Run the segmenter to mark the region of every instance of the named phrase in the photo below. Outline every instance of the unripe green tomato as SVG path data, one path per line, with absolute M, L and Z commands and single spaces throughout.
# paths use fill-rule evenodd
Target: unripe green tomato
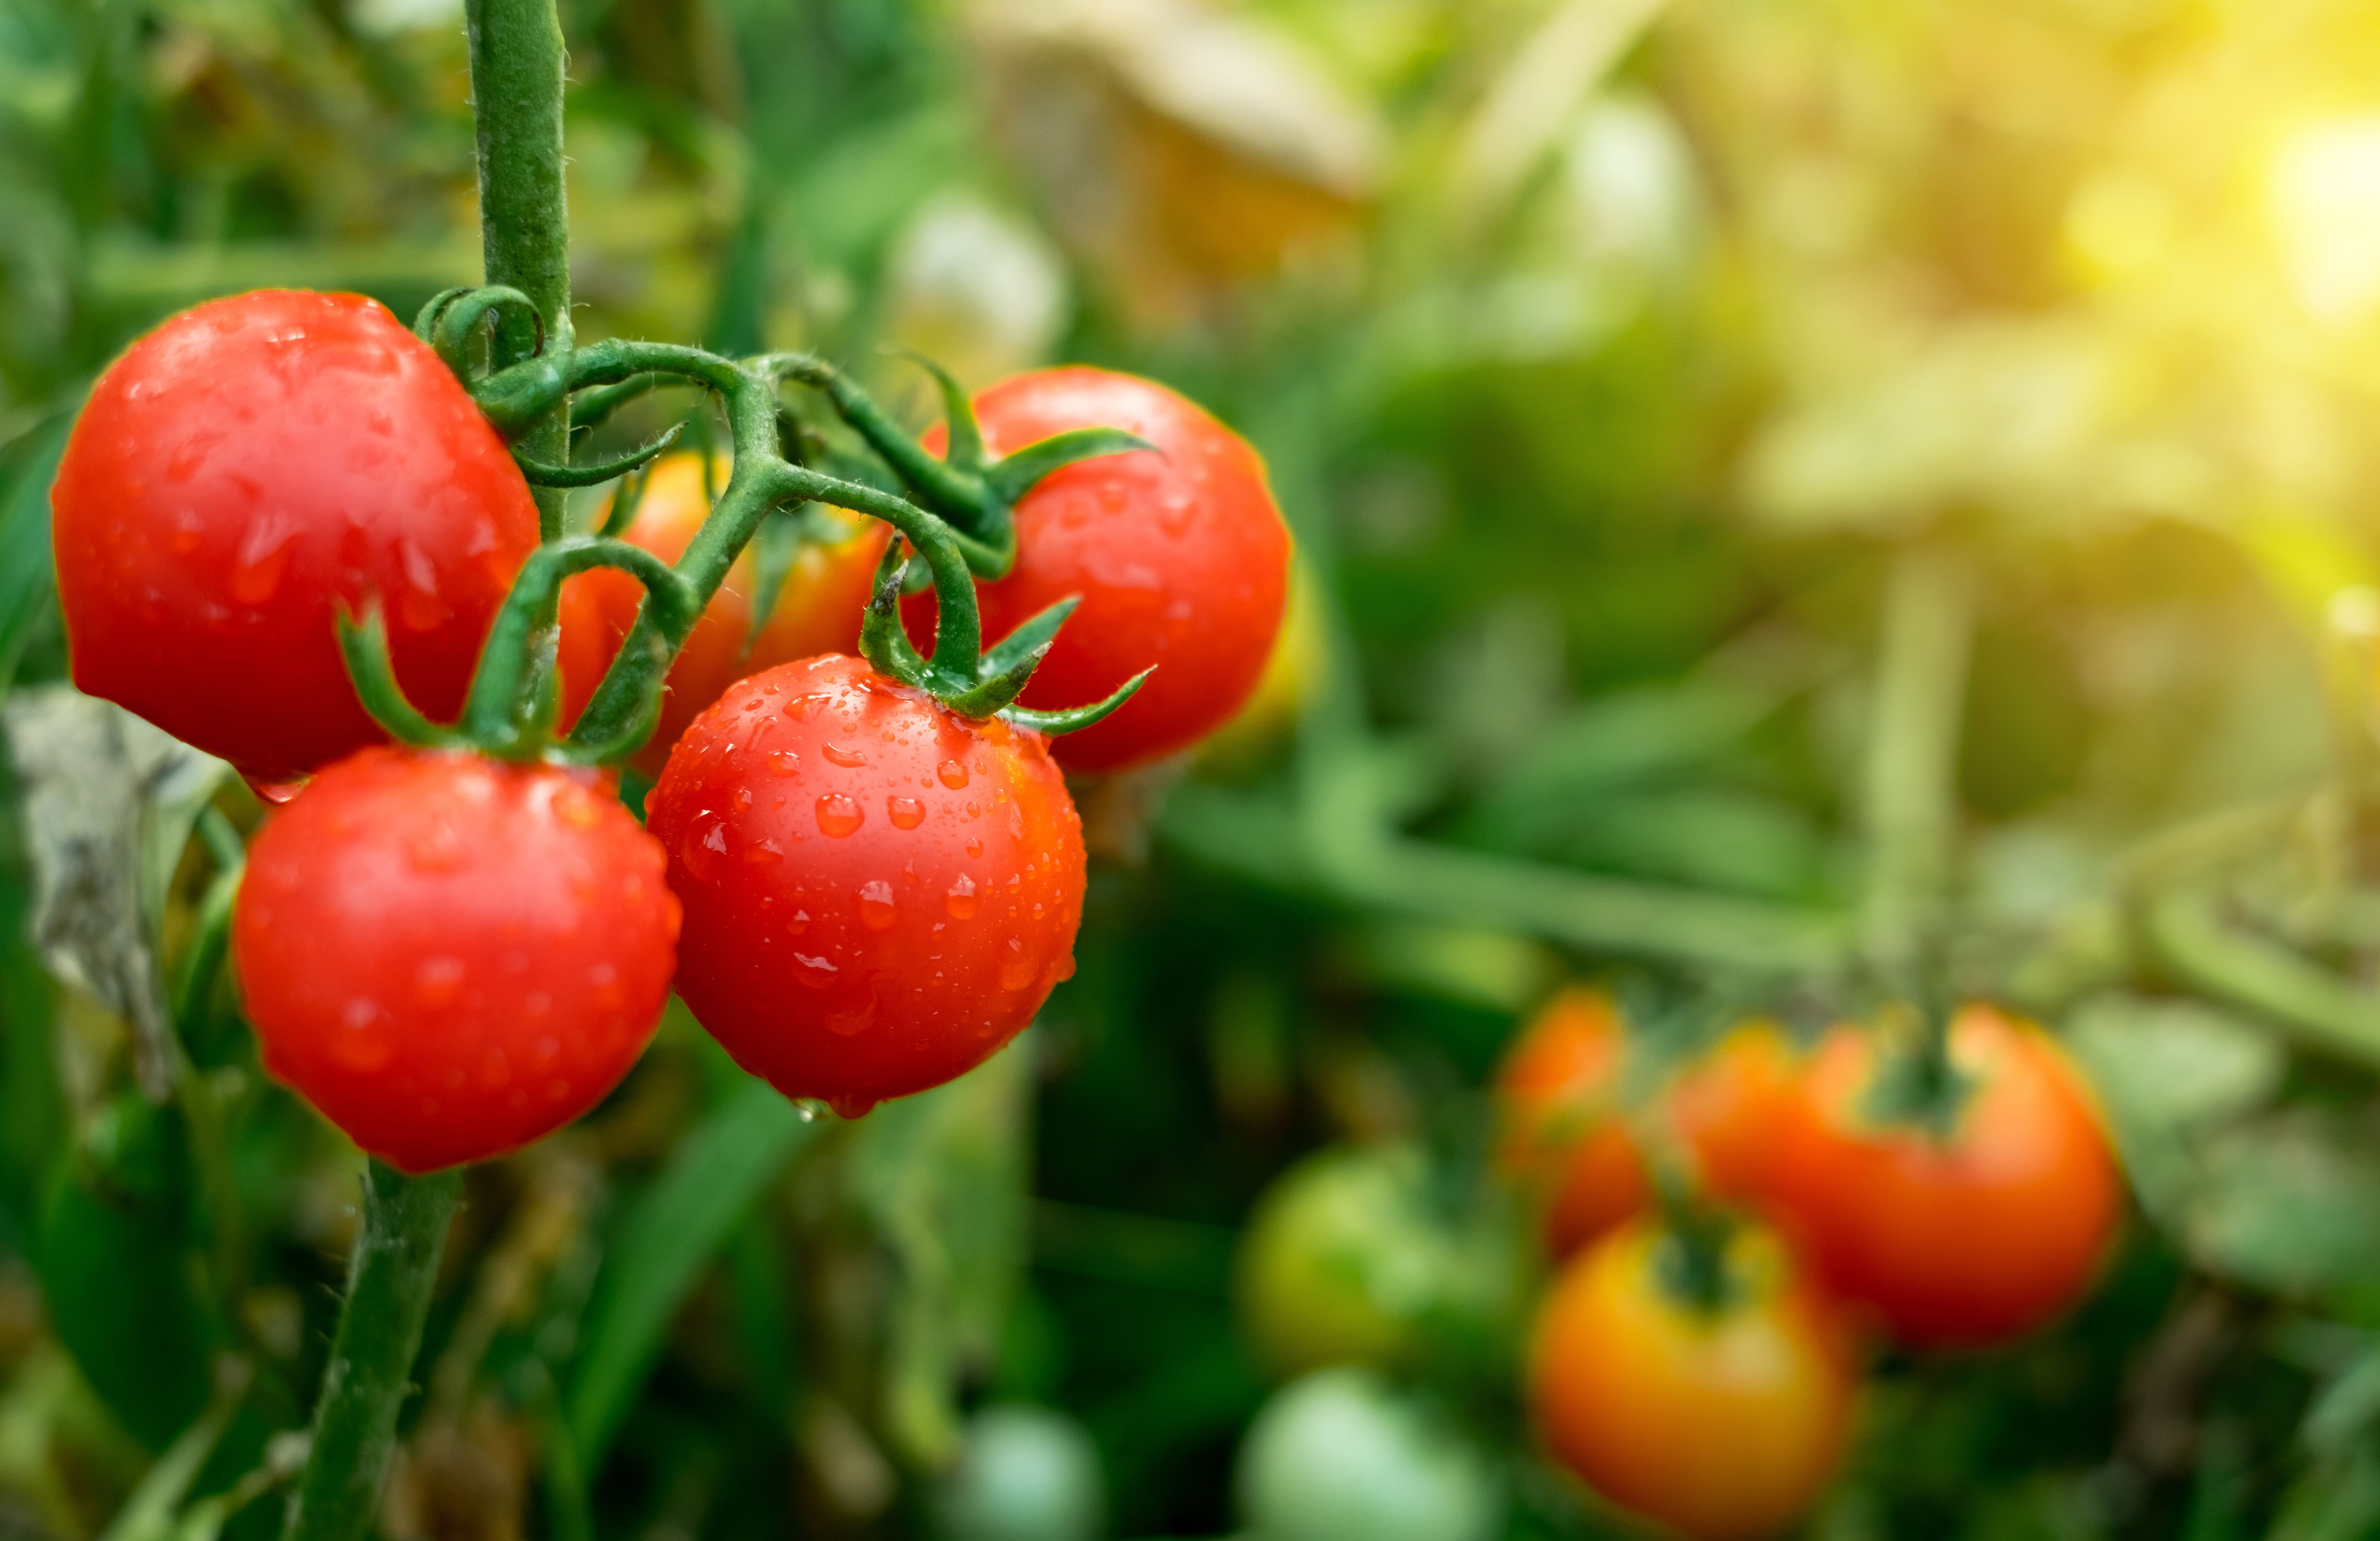
M 1500 1482 L 1484 1456 L 1429 1410 L 1401 1394 L 1375 1372 L 1358 1366 L 1342 1366 L 1308 1375 L 1277 1392 L 1252 1425 L 1237 1461 L 1236 1493 L 1251 1541 L 1488 1541 L 1500 1528 L 1504 1505 Z
M 1260 1198 L 1241 1243 L 1234 1280 L 1243 1328 L 1260 1360 L 1284 1376 L 1342 1362 L 1398 1365 L 1415 1358 L 1428 1325 L 1492 1309 L 1506 1255 L 1492 1236 L 1458 1235 L 1430 1202 L 1427 1168 L 1420 1151 L 1407 1147 L 1331 1148 L 1291 1167 Z
M 1049 1408 L 1004 1403 L 983 1409 L 968 1422 L 960 1461 L 937 1487 L 932 1500 L 937 1534 L 945 1541 L 1091 1541 L 1102 1533 L 1105 1509 L 1104 1484 L 1098 1453 L 1087 1431 L 1072 1417 Z

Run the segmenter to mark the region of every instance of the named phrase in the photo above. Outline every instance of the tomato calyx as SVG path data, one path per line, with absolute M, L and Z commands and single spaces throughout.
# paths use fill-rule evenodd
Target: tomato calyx
M 1916 1129 L 1937 1143 L 1949 1143 L 1955 1135 L 1961 1115 L 1977 1090 L 1976 1077 L 1953 1062 L 1949 1038 L 1953 1014 L 1949 1009 L 1931 1003 L 1902 1014 L 1917 1016 L 1913 1032 L 1899 1022 L 1880 1029 L 1886 1038 L 1865 1089 L 1857 1100 L 1856 1112 L 1864 1121 L 1879 1127 L 1903 1126 Z
M 919 655 L 902 625 L 900 606 L 909 558 L 897 540 L 890 543 L 880 563 L 860 637 L 861 653 L 879 673 L 924 691 L 958 716 L 976 720 L 996 715 L 1050 736 L 1078 731 L 1103 720 L 1131 698 L 1154 672 L 1154 666 L 1138 672 L 1099 702 L 1061 710 L 1039 710 L 1013 705 L 1050 650 L 1060 628 L 1080 602 L 1077 597 L 1063 599 L 1026 621 L 989 651 L 952 646 L 949 627 L 939 629 L 932 656 Z
M 806 355 L 785 360 L 788 377 L 824 392 L 840 415 L 894 472 L 916 501 L 977 542 L 968 558 L 978 576 L 991 581 L 1006 576 L 1016 560 L 1014 506 L 1048 475 L 1079 461 L 1139 451 L 1163 453 L 1148 440 L 1123 429 L 1095 426 L 1060 431 L 999 457 L 989 454 L 968 394 L 942 367 L 919 354 L 902 353 L 934 375 L 944 405 L 947 455 L 938 458 L 884 412 L 860 386 L 822 360 Z

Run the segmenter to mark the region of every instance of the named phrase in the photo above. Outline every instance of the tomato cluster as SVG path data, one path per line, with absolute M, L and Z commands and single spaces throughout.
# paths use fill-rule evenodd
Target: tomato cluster
M 360 297 L 265 290 L 199 306 L 139 341 L 101 377 L 69 440 L 53 498 L 59 582 L 76 683 L 225 758 L 283 802 L 256 840 L 230 939 L 265 1065 L 369 1151 L 416 1172 L 488 1158 L 533 1140 L 592 1108 L 634 1064 L 674 988 L 736 1060 L 791 1096 L 825 1099 L 848 1115 L 963 1074 L 1016 1035 L 1071 969 L 1087 862 L 1079 821 L 1046 734 L 1090 725 L 1075 765 L 1110 770 L 1187 747 L 1232 715 L 1256 684 L 1281 617 L 1289 540 L 1252 450 L 1190 404 L 1149 382 L 1084 370 L 1026 376 L 979 398 L 992 451 L 1026 451 L 1005 467 L 973 445 L 959 470 L 999 492 L 980 595 L 989 654 L 962 625 L 958 661 L 921 657 L 899 633 L 905 552 L 927 557 L 954 608 L 974 598 L 952 528 L 920 509 L 848 483 L 809 482 L 901 526 L 904 552 L 881 524 L 820 505 L 764 514 L 798 536 L 766 595 L 756 555 L 725 546 L 701 588 L 684 575 L 734 466 L 681 455 L 654 465 L 612 540 L 540 544 L 538 507 L 523 471 L 495 427 L 534 415 L 474 400 L 451 339 L 434 347 Z M 592 710 L 599 681 L 667 664 L 647 742 L 583 749 L 550 735 Z M 598 761 L 632 753 L 657 778 L 641 829 Z
M 1499 1074 L 1501 1169 L 1536 1207 L 1560 1273 L 1540 1311 L 1530 1359 L 1532 1404 L 1549 1450 L 1609 1499 L 1692 1537 L 1773 1535 L 1805 1507 L 1833 1470 L 1856 1375 L 1848 1344 L 1863 1326 L 1914 1349 L 1985 1348 L 2013 1341 L 2061 1314 L 2090 1286 L 2121 1210 L 2121 1183 L 2103 1125 L 2082 1077 L 2041 1031 L 1985 1005 L 1959 1012 L 1934 1048 L 1873 1028 L 1839 1026 L 1803 1055 L 1772 1025 L 1747 1023 L 1666 1077 L 1638 1055 L 1610 999 L 1575 987 L 1558 995 L 1524 1027 Z M 1727 1247 L 1664 1226 L 1655 1213 L 1655 1171 L 1666 1167 L 1671 1187 L 1755 1216 Z M 1681 1246 L 1702 1251 L 1702 1289 L 1660 1262 Z

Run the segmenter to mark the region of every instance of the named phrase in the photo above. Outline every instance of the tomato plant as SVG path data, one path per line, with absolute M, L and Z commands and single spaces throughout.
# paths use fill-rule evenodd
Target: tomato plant
M 2107 1248 L 2122 1206 L 2122 1184 L 2094 1099 L 2070 1063 L 2040 1031 L 1984 1005 L 1962 1010 L 1948 1032 L 1948 1100 L 1917 1109 L 1892 1106 L 1910 1051 L 1857 1028 L 1837 1029 L 1820 1047 L 1779 1116 L 1767 1197 L 1829 1287 L 1868 1310 L 1897 1338 L 1922 1347 L 1998 1343 L 2038 1327 L 2072 1304 L 2089 1285 Z
M 1255 450 L 1193 404 L 1155 382 L 1097 369 L 1068 368 L 1025 374 L 985 390 L 973 403 L 986 446 L 997 455 L 1092 424 L 1125 429 L 1156 447 L 1067 466 L 1046 476 L 1014 505 L 1015 564 L 1004 576 L 978 585 L 984 636 L 995 639 L 1069 596 L 1082 601 L 1023 698 L 1028 707 L 1100 699 L 1145 669 L 1157 669 L 1136 699 L 1104 722 L 1061 740 L 1054 752 L 1070 770 L 1114 771 L 1178 753 L 1225 723 L 1252 693 L 1264 671 L 1286 603 L 1290 539 Z M 938 606 L 929 595 L 905 606 L 914 634 L 930 636 Z M 938 449 L 947 437 L 938 429 L 925 442 Z
M 699 1021 L 744 1066 L 792 1097 L 824 1098 L 853 1116 L 880 1100 L 934 1086 L 979 1062 L 1022 1029 L 1057 982 L 1070 976 L 1086 874 L 1079 819 L 1041 736 L 997 719 L 967 720 L 853 658 L 831 654 L 749 677 L 698 718 L 680 741 L 648 801 L 650 828 L 669 853 L 669 882 L 686 908 L 676 987 Z
M 1750 1541 L 1785 1530 L 1828 1481 L 1843 1451 L 1857 1380 L 1849 1347 L 1828 1306 L 1799 1283 L 1786 1252 L 1767 1233 L 1747 1228 L 1724 1240 L 1692 1237 L 1642 1220 L 1609 1234 L 1565 1266 L 1541 1304 L 1528 1354 L 1528 1398 L 1548 1450 L 1613 1502 L 1694 1541 Z
M 621 1079 L 650 1037 L 668 992 L 680 910 L 664 883 L 662 852 L 591 773 L 505 765 L 470 755 L 370 748 L 322 771 L 256 838 L 232 928 L 233 953 L 265 1065 L 369 1151 L 413 1173 L 486 1159 L 524 1145 L 586 1112 Z
M 56 569 L 76 682 L 264 781 L 302 775 L 382 736 L 346 678 L 333 629 L 337 611 L 383 605 L 397 678 L 431 714 L 450 716 L 460 705 L 484 636 L 539 528 L 528 488 L 499 437 L 439 357 L 377 303 L 358 296 L 266 289 L 212 301 L 177 316 L 137 342 L 101 376 L 68 441 L 53 496 Z
M 670 667 L 659 726 L 634 763 L 655 775 L 686 726 L 738 679 L 785 662 L 856 649 L 872 569 L 884 548 L 888 527 L 833 508 L 816 505 L 797 516 L 805 524 L 766 616 L 756 627 L 752 614 L 761 579 L 757 552 L 749 547 L 736 559 Z M 563 722 L 575 721 L 632 625 L 645 592 L 631 576 L 614 569 L 597 569 L 569 580 L 562 599 Z M 621 538 L 669 562 L 678 561 L 711 510 L 706 484 L 724 485 L 729 468 L 722 461 L 707 479 L 701 456 L 678 453 L 655 462 Z

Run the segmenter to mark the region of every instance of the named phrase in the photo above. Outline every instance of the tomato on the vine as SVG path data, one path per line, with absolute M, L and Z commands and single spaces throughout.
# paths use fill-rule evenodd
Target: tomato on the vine
M 1788 1254 L 1766 1232 L 1745 1227 L 1726 1240 L 1693 1242 L 1642 1220 L 1613 1232 L 1565 1266 L 1541 1306 L 1527 1360 L 1530 1400 L 1538 1428 L 1551 1453 L 1610 1500 L 1694 1541 L 1751 1541 L 1782 1531 L 1829 1481 L 1844 1449 L 1857 1378 L 1850 1348 L 1828 1304 L 1796 1280 Z M 1708 1298 L 1697 1298 L 1685 1247 L 1724 1245 Z
M 792 1097 L 823 1098 L 847 1113 L 947 1081 L 986 1059 L 1025 1026 L 1055 984 L 1070 976 L 1087 871 L 1079 819 L 1041 736 L 997 719 L 963 720 L 920 690 L 887 680 L 857 659 L 831 655 L 770 670 L 738 684 L 686 729 L 648 800 L 650 826 L 669 854 L 668 880 L 686 906 L 676 989 L 698 1020 L 741 1065 Z
M 1059 740 L 1052 751 L 1069 770 L 1112 772 L 1187 748 L 1228 721 L 1251 694 L 1265 668 L 1285 605 L 1290 540 L 1256 451 L 1194 404 L 1146 379 L 1076 366 L 1026 374 L 992 386 L 974 400 L 987 447 L 1003 454 L 1064 431 L 1099 426 L 1125 429 L 1158 447 L 1074 463 L 1046 476 L 1015 506 L 1016 564 L 1001 581 L 978 583 L 984 638 L 995 642 L 1026 620 L 1071 595 L 1082 600 L 1020 699 L 1026 707 L 1059 708 L 1103 698 L 1144 668 L 1157 668 L 1137 696 L 1104 722 Z M 904 614 L 920 647 L 931 633 L 936 606 L 930 593 L 911 597 Z M 925 441 L 937 451 L 944 441 L 938 428 Z
M 889 526 L 841 510 L 815 504 L 802 516 L 816 528 L 798 548 L 766 621 L 754 632 L 751 611 L 759 583 L 757 553 L 750 546 L 737 559 L 671 666 L 658 728 L 633 763 L 656 775 L 687 724 L 737 680 L 782 663 L 856 649 L 874 567 L 889 537 Z M 628 574 L 607 566 L 578 575 L 565 585 L 562 641 L 563 723 L 576 720 L 634 624 L 645 589 Z M 666 455 L 654 466 L 623 539 L 674 564 L 710 514 L 702 460 L 696 453 Z M 713 480 L 723 488 L 731 467 L 723 458 L 717 462 Z
M 1950 1068 L 1961 1083 L 1945 1128 L 1895 1120 L 1877 1105 L 1879 1077 L 1894 1067 L 1890 1051 L 1874 1034 L 1845 1026 L 1828 1035 L 1781 1112 L 1767 1198 L 1830 1289 L 1869 1310 L 1895 1337 L 1917 1346 L 1976 1346 L 2012 1339 L 2054 1317 L 2083 1293 L 2107 1249 L 2121 1207 L 2121 1181 L 2100 1116 L 2079 1073 L 2042 1032 L 1978 1004 L 1958 1014 L 1947 1041 Z
M 53 493 L 57 579 L 76 683 L 264 781 L 299 776 L 384 736 L 362 708 L 346 673 L 334 629 L 338 607 L 383 606 L 396 675 L 415 703 L 442 721 L 458 710 L 489 625 L 539 532 L 536 505 L 502 441 L 439 357 L 377 303 L 360 296 L 267 289 L 209 302 L 176 317 L 137 342 L 99 379 L 67 442 Z
M 508 764 L 468 754 L 373 747 L 326 769 L 268 822 L 253 843 L 231 930 L 234 958 L 267 1071 L 298 1091 L 366 1150 L 417 1173 L 499 1155 L 545 1135 L 592 1108 L 628 1071 L 657 1025 L 669 990 L 680 906 L 665 886 L 662 852 L 593 773 Z
M 1658 1129 L 1664 1120 L 1706 1195 L 1734 1204 L 1755 1201 L 1764 1183 L 1778 1103 L 1790 1086 L 1791 1049 L 1775 1025 L 1755 1020 L 1737 1026 L 1659 1088 L 1648 1088 L 1646 1117 L 1632 1121 L 1623 1102 L 1622 1069 L 1628 1048 L 1625 1025 L 1610 998 L 1597 990 L 1572 986 L 1560 992 L 1526 1024 L 1499 1069 L 1496 1087 L 1502 1115 L 1500 1167 L 1543 1205 L 1545 1238 L 1551 1255 L 1563 1256 L 1645 1208 L 1652 1190 L 1636 1126 Z

